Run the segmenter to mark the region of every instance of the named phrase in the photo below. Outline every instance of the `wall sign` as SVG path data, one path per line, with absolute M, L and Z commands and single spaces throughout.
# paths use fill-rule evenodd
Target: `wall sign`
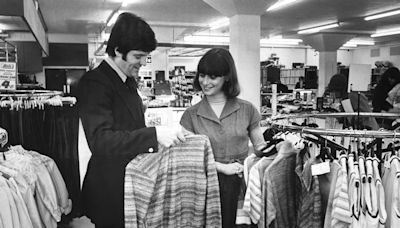
M 14 62 L 0 62 L 0 89 L 13 90 L 17 89 L 16 88 L 17 72 L 16 67 L 16 63 Z

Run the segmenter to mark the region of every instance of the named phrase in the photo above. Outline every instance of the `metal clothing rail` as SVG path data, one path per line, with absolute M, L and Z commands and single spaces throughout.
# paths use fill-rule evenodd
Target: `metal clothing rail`
M 394 118 L 392 119 L 400 118 L 400 113 L 381 113 L 367 112 L 353 113 L 339 112 L 337 113 L 329 113 L 303 114 L 299 114 L 279 115 L 271 117 L 270 117 L 268 121 L 272 121 L 286 119 L 307 118 L 331 118 L 350 117 L 369 117 L 390 118 Z
M 313 128 L 298 126 L 293 126 L 277 124 L 273 124 L 270 126 L 278 128 L 279 129 L 286 130 L 295 131 L 303 133 L 315 134 L 327 136 L 347 136 L 357 138 L 362 138 L 360 137 L 367 138 L 400 138 L 400 132 L 383 130 L 384 131 L 362 130 L 351 130 L 331 129 Z
M 62 96 L 63 94 L 64 93 L 60 91 L 44 90 L 0 90 L 0 98 L 8 97 L 12 98 L 16 97 L 17 98 L 22 98 L 41 97 L 49 97 L 58 96 L 56 95 Z
M 317 114 L 312 114 L 290 115 L 284 115 L 271 117 L 269 120 L 266 120 L 267 125 L 278 129 L 294 131 L 305 133 L 322 135 L 327 136 L 346 136 L 358 138 L 364 137 L 367 138 L 400 138 L 400 132 L 395 131 L 381 130 L 378 131 L 374 130 L 359 130 L 333 129 L 313 128 L 301 126 L 297 126 L 287 125 L 283 123 L 274 122 L 278 120 L 304 118 L 329 118 L 352 117 L 357 117 L 359 115 L 357 113 L 321 113 Z M 372 117 L 391 118 L 395 119 L 400 118 L 400 114 L 390 113 L 359 113 L 360 117 Z

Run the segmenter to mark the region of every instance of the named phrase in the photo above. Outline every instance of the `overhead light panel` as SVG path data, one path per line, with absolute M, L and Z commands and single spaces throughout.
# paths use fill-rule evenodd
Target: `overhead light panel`
M 343 45 L 343 47 L 357 47 L 359 45 L 375 45 L 375 42 L 372 40 L 366 40 L 356 39 L 352 39 L 350 40 Z
M 206 43 L 208 44 L 211 43 L 229 43 L 230 39 L 229 36 L 204 36 L 192 35 L 188 35 L 190 36 L 185 36 L 183 40 L 185 41 L 183 42 Z
M 400 14 L 400 10 L 394 10 L 396 11 L 392 11 L 383 13 L 370 16 L 365 17 L 364 20 L 369 21 L 369 20 L 373 20 L 382 18 L 396 15 Z
M 267 12 L 270 11 L 276 10 L 290 5 L 300 0 L 280 0 L 271 6 L 266 10 Z
M 273 44 L 282 45 L 298 45 L 298 44 L 303 41 L 300 39 L 292 39 L 276 38 L 272 38 L 266 39 L 268 38 L 264 38 L 260 40 L 260 45 L 269 45 Z
M 210 30 L 214 30 L 220 28 L 228 26 L 230 22 L 229 19 L 230 18 L 225 18 L 218 20 L 209 24 Z
M 400 34 L 400 27 L 396 27 L 398 28 L 386 29 L 388 30 L 382 30 L 371 35 L 371 37 L 379 37 L 393 35 Z
M 334 24 L 330 24 L 322 26 L 312 28 L 308 29 L 306 29 L 298 31 L 298 34 L 307 34 L 319 32 L 319 31 L 328 29 L 338 27 L 339 25 L 339 23 L 332 23 Z

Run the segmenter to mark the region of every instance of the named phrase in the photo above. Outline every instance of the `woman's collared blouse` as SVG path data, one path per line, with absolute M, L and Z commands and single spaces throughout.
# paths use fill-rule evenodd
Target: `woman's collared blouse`
M 243 162 L 246 157 L 247 157 L 249 149 L 249 138 L 251 130 L 259 126 L 259 124 L 261 117 L 258 111 L 250 102 L 237 98 L 228 99 L 219 119 L 216 115 L 209 104 L 205 96 L 200 102 L 186 110 L 182 116 L 180 123 L 185 129 L 196 134 L 202 134 L 208 136 L 210 140 L 215 160 L 222 163 L 231 163 L 237 161 Z

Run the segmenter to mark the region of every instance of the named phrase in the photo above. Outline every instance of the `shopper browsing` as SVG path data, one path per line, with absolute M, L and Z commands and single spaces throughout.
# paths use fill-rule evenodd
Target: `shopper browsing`
M 392 112 L 393 106 L 393 105 L 386 101 L 389 91 L 394 87 L 400 82 L 400 72 L 398 68 L 394 67 L 390 67 L 383 73 L 379 82 L 375 88 L 373 95 L 372 106 L 373 104 L 373 111 L 376 112 Z
M 249 102 L 237 98 L 240 92 L 240 90 L 234 61 L 229 51 L 221 48 L 213 48 L 206 53 L 200 60 L 197 68 L 197 72 L 194 82 L 194 88 L 203 92 L 204 96 L 200 102 L 186 110 L 183 115 L 180 122 L 184 129 L 193 133 L 205 135 L 209 137 L 217 165 L 217 169 L 220 189 L 222 220 L 223 227 L 230 228 L 235 227 L 236 212 L 241 182 L 241 173 L 243 170 L 243 161 L 248 156 L 249 150 L 248 143 L 250 138 L 251 142 L 257 147 L 263 145 L 264 141 L 260 125 L 260 115 L 256 108 Z
M 119 228 L 124 227 L 124 182 L 125 166 L 139 154 L 157 152 L 158 148 L 158 143 L 164 146 L 169 147 L 185 139 L 180 131 L 159 127 L 145 127 L 144 112 L 142 100 L 138 94 L 136 78 L 140 67 L 146 64 L 147 55 L 156 48 L 156 39 L 153 31 L 143 19 L 131 13 L 122 13 L 118 18 L 111 32 L 106 51 L 109 57 L 93 70 L 86 73 L 79 82 L 78 103 L 79 113 L 90 149 L 92 154 L 82 188 L 84 214 L 90 218 L 96 227 Z

